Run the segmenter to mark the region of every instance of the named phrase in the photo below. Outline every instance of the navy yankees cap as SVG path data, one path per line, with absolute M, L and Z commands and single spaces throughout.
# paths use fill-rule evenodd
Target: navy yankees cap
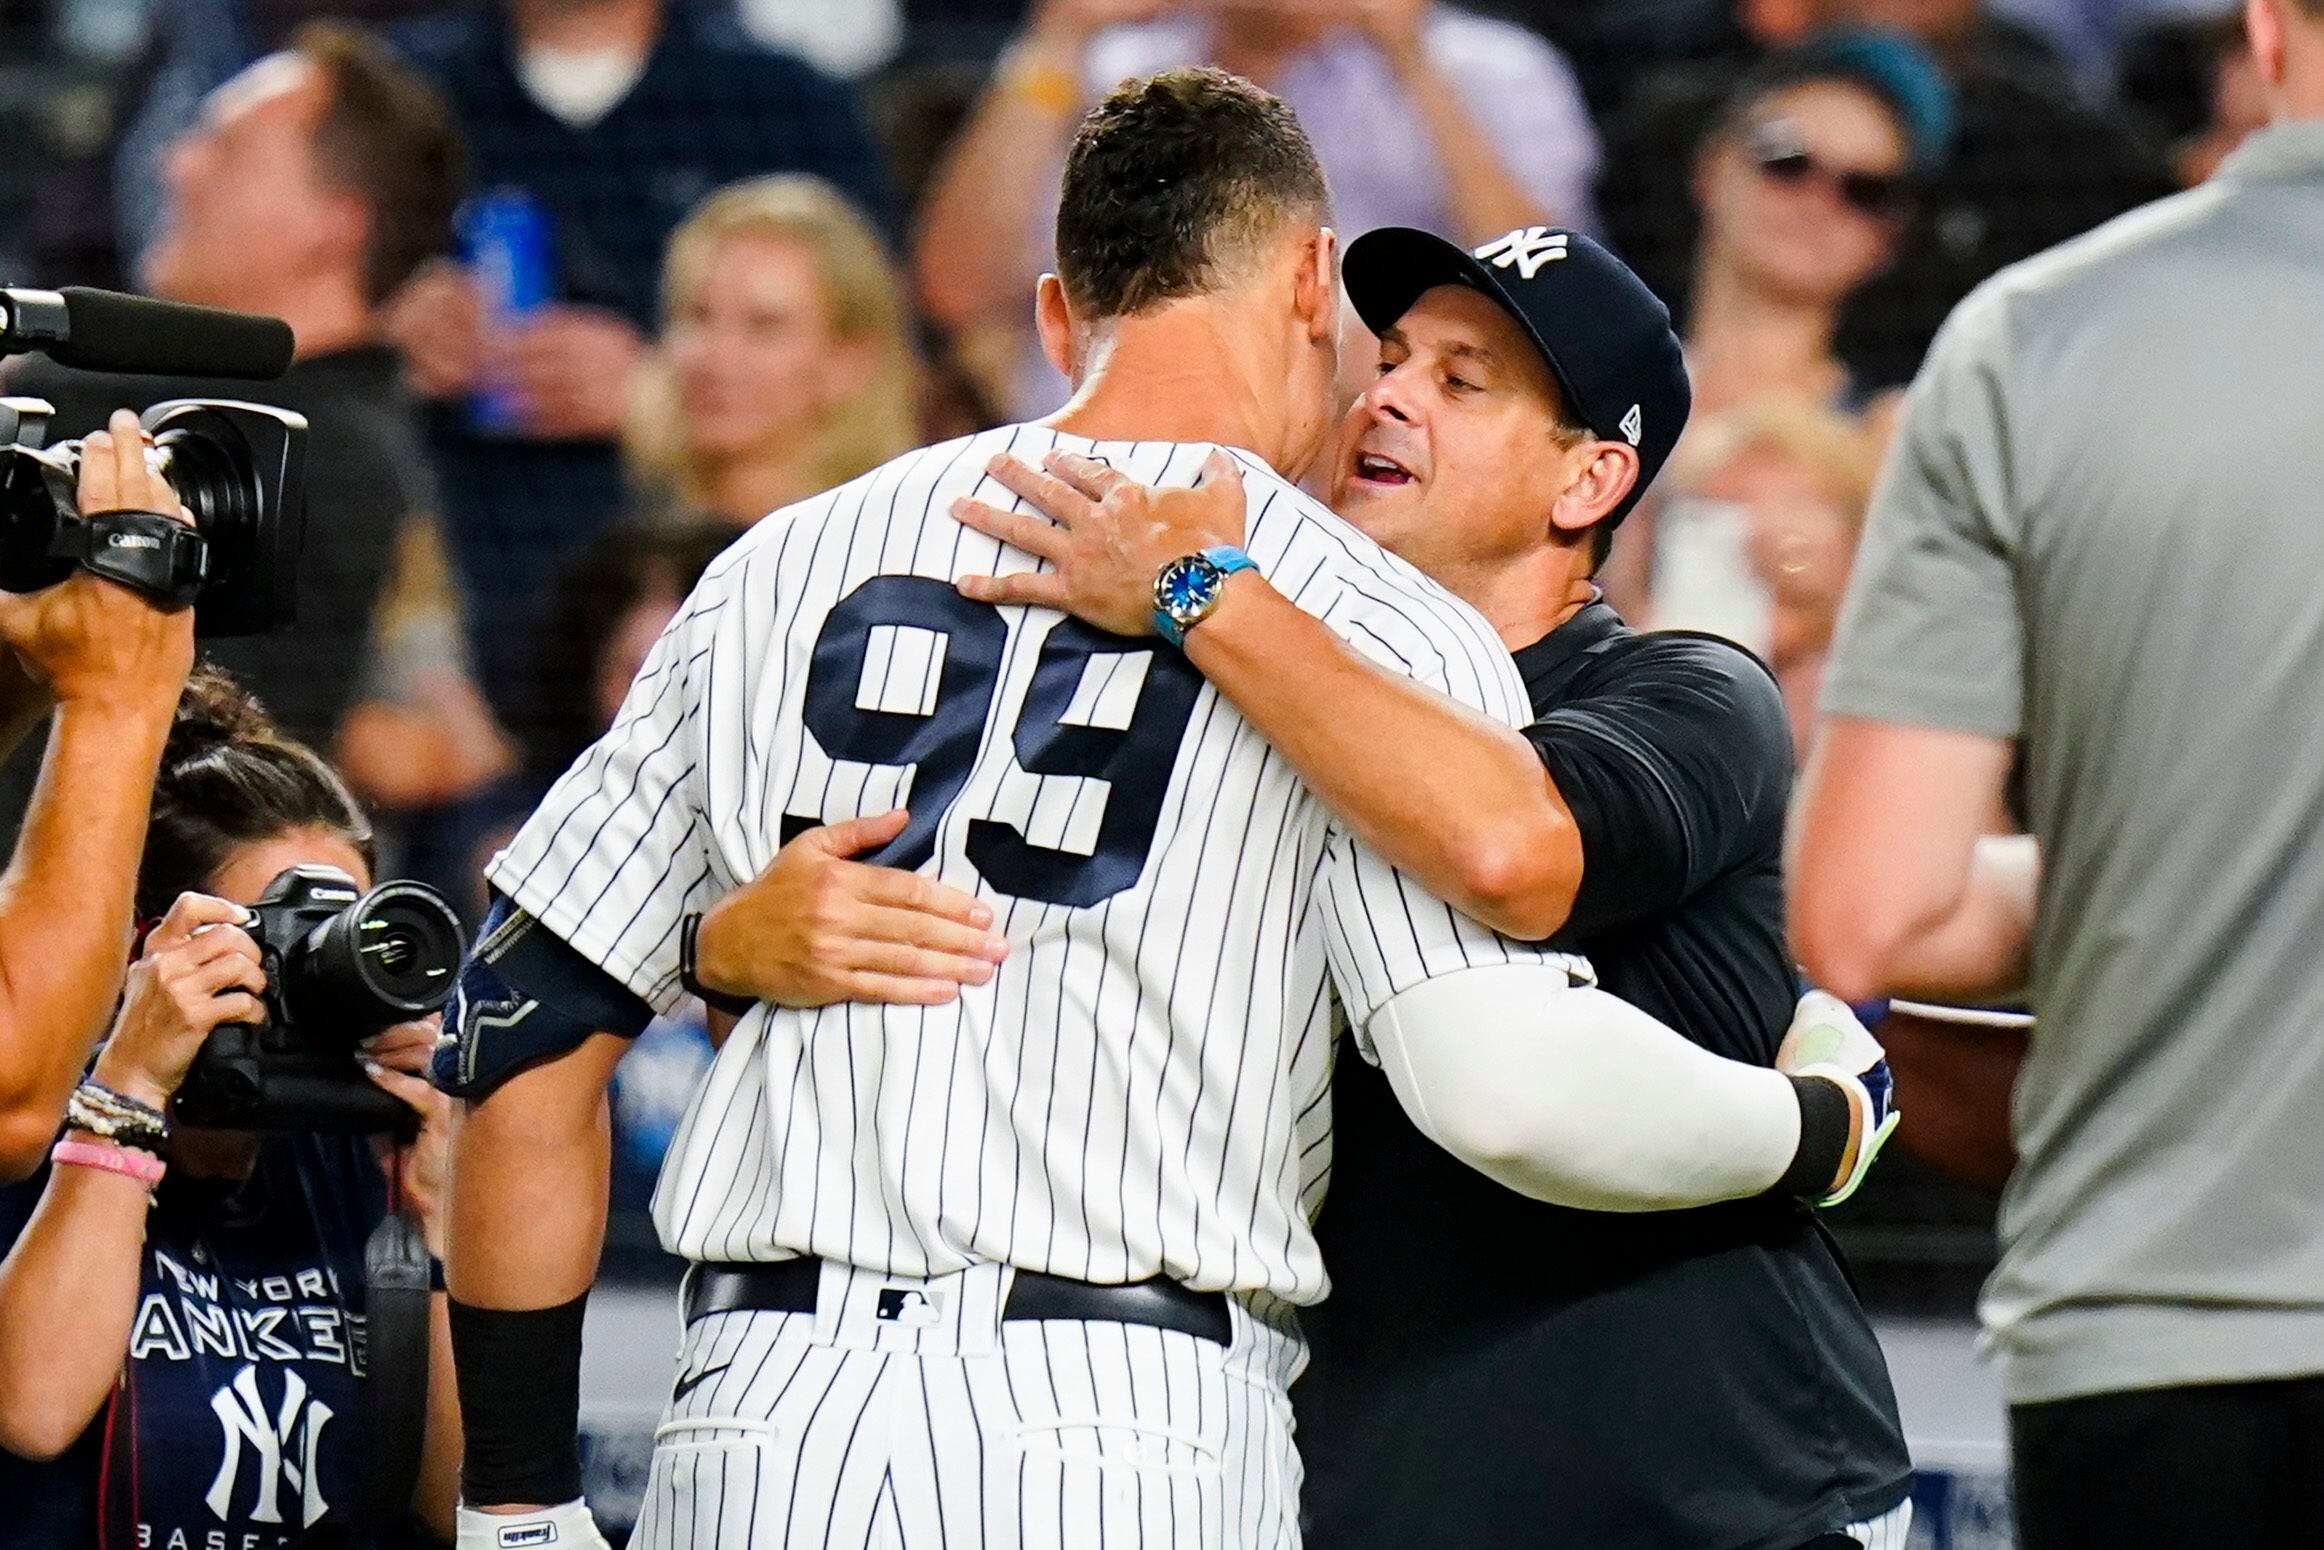
M 1678 441 L 1691 407 L 1691 385 L 1667 307 L 1626 264 L 1585 234 L 1536 225 L 1516 230 L 1471 252 L 1427 231 L 1396 227 L 1376 229 L 1355 239 L 1344 254 L 1343 283 L 1358 314 L 1375 334 L 1387 330 L 1427 289 L 1458 284 L 1484 293 L 1508 311 L 1539 349 L 1560 389 L 1570 416 L 1600 438 L 1635 447 L 1641 467 L 1634 489 L 1606 520 L 1616 524 L 1634 508 Z

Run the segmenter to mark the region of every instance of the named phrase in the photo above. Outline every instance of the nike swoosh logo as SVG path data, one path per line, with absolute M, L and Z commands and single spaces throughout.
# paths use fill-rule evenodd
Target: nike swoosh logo
M 729 1362 L 701 1370 L 680 1380 L 672 1392 L 672 1404 L 682 1401 L 687 1395 L 711 1377 L 729 1370 L 733 1363 Z

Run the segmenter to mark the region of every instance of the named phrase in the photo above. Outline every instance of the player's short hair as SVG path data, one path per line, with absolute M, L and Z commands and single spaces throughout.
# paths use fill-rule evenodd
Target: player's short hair
M 1268 240 L 1295 221 L 1328 222 L 1330 201 L 1321 164 L 1294 114 L 1281 100 L 1246 80 L 1213 68 L 1186 68 L 1126 81 L 1083 119 L 1068 157 L 1056 227 L 1057 272 L 1075 312 L 1092 319 L 1134 315 L 1167 302 L 1213 290 Z
M 434 87 L 376 39 L 345 23 L 315 21 L 298 29 L 290 47 L 320 70 L 329 87 L 329 102 L 314 130 L 315 161 L 326 179 L 365 202 L 371 217 L 360 273 L 366 299 L 376 305 L 394 293 L 421 263 L 449 248 L 453 213 L 466 182 L 466 155 L 448 108 Z

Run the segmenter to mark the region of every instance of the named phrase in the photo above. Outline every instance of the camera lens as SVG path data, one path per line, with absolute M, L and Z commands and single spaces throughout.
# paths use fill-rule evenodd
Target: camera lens
M 155 438 L 159 464 L 195 526 L 214 540 L 235 533 L 248 523 L 247 496 L 234 461 L 239 448 L 200 434 L 189 426 L 164 427 Z
M 417 1016 L 433 1010 L 447 1001 L 462 953 L 459 926 L 449 906 L 431 890 L 417 883 L 390 883 L 359 901 L 353 934 L 356 958 L 368 985 L 383 1005 Z
M 367 950 L 373 954 L 381 971 L 392 978 L 406 974 L 420 961 L 422 948 L 419 936 L 398 924 L 391 923 Z
M 285 957 L 287 1003 L 294 1021 L 319 1032 L 327 1029 L 355 1040 L 442 1007 L 452 994 L 465 942 L 456 914 L 439 893 L 419 882 L 399 881 L 382 885 L 315 927 Z

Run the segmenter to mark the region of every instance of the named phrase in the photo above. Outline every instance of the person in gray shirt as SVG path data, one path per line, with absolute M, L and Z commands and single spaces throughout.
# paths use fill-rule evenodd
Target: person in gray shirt
M 1794 817 L 1791 921 L 1796 953 L 1820 985 L 1851 1000 L 1889 993 L 1975 1001 L 2023 991 L 2040 1018 L 2013 1100 L 2019 1163 L 2001 1206 L 2002 1254 L 1981 1308 L 2010 1402 L 2020 1530 L 2025 1545 L 2324 1545 L 2324 861 L 2324 0 L 2251 0 L 2248 25 L 2274 118 L 2204 184 L 1999 274 L 1956 309 L 1911 395 L 1875 501 L 1823 696 L 1821 732 Z M 2033 843 L 1985 840 L 2019 758 Z

